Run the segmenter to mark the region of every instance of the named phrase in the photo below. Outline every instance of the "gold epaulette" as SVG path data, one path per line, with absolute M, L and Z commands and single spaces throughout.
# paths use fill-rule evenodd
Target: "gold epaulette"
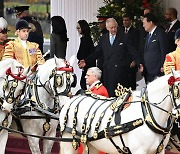
M 102 86 L 102 83 L 98 84 L 97 85 L 96 83 L 95 88 L 98 89 Z
M 86 95 L 90 96 L 95 99 L 104 100 L 113 100 L 116 98 L 112 97 L 108 98 L 104 96 L 100 95 L 98 95 L 89 90 L 86 90 L 85 93 Z

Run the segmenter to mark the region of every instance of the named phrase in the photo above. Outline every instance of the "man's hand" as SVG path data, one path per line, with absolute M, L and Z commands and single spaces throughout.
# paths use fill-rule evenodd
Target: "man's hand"
M 136 62 L 134 61 L 132 61 L 130 65 L 130 69 L 131 68 L 136 66 Z
M 164 72 L 164 68 L 162 66 L 160 69 L 160 72 L 164 73 L 162 72 Z
M 85 67 L 86 65 L 84 58 L 83 60 L 80 60 L 78 64 L 79 68 L 81 69 Z
M 138 71 L 142 73 L 144 69 L 143 65 L 141 64 L 140 63 Z

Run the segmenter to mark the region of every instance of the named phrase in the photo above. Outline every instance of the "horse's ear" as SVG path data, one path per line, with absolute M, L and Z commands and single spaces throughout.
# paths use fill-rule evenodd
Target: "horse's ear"
M 69 60 L 70 66 L 74 66 L 73 65 L 75 61 L 76 56 L 75 55 L 71 56 L 71 58 Z

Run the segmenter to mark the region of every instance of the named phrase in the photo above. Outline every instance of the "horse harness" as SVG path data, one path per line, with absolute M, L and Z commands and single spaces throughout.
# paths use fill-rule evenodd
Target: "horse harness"
M 24 70 L 24 68 L 20 66 L 18 68 L 18 74 L 16 74 L 12 73 L 11 68 L 10 66 L 6 71 L 6 78 L 2 78 L 5 80 L 3 86 L 3 97 L 0 97 L 0 106 L 2 110 L 3 108 L 3 103 L 5 99 L 7 103 L 11 105 L 14 105 L 19 101 L 21 94 L 22 96 L 23 90 L 24 92 L 25 82 L 22 80 L 26 79 L 26 76 L 22 75 L 22 74 Z M 24 83 L 24 87 L 23 88 L 17 96 L 15 98 L 14 94 L 18 85 L 18 82 L 22 82 Z M 6 113 L 6 117 L 5 118 L 2 122 L 2 126 L 7 127 L 9 123 L 8 121 L 8 117 L 10 114 L 11 113 Z M 12 80 L 8 80 L 8 79 L 10 75 L 13 79 Z M 6 90 L 9 90 L 8 94 L 6 94 Z M 9 86 L 11 82 L 11 87 L 9 87 Z M 13 104 L 14 102 L 15 104 Z M 0 130 L 2 130 L 1 128 Z
M 80 142 L 87 144 L 86 145 L 85 149 L 88 154 L 89 152 L 89 148 L 88 150 L 87 142 L 88 142 L 104 138 L 105 137 L 111 141 L 111 142 L 115 147 L 119 153 L 126 154 L 131 154 L 131 152 L 129 148 L 125 146 L 125 144 L 123 140 L 122 134 L 126 133 L 139 127 L 146 123 L 150 129 L 156 133 L 163 135 L 162 139 L 160 143 L 157 148 L 156 153 L 160 153 L 163 149 L 164 147 L 163 143 L 165 139 L 167 134 L 169 134 L 172 128 L 173 123 L 172 118 L 173 114 L 161 108 L 154 104 L 149 102 L 148 97 L 148 93 L 146 88 L 142 89 L 141 94 L 141 100 L 136 102 L 140 102 L 141 104 L 144 119 L 140 118 L 123 124 L 121 124 L 121 112 L 123 109 L 124 105 L 133 103 L 137 103 L 135 102 L 128 102 L 129 97 L 131 97 L 131 90 L 129 89 L 120 88 L 120 93 L 118 98 L 117 99 L 113 98 L 108 98 L 104 99 L 104 98 L 92 93 L 86 92 L 84 97 L 82 96 L 77 97 L 74 101 L 72 101 L 68 109 L 64 118 L 64 122 L 62 126 L 61 127 L 61 134 L 65 131 L 66 131 L 72 134 L 73 138 L 73 140 L 72 145 L 74 149 L 77 149 L 80 144 L 79 143 L 79 139 L 80 137 Z M 84 123 L 83 121 L 81 132 L 76 131 L 77 121 L 77 116 L 78 110 L 80 103 L 88 96 L 92 97 L 94 98 L 94 102 L 90 107 L 84 118 Z M 150 105 L 152 105 L 157 108 L 163 111 L 168 113 L 170 115 L 169 117 L 167 126 L 165 128 L 160 126 L 156 121 L 152 113 Z M 91 125 L 96 113 L 98 108 L 102 105 L 108 101 L 111 101 L 110 105 L 106 107 L 102 113 L 101 113 L 98 121 L 96 124 L 94 133 L 92 137 L 88 137 L 88 134 L 91 128 Z M 71 106 L 78 98 L 81 98 L 77 104 L 74 111 L 73 128 L 66 127 L 67 122 L 68 120 L 68 116 L 69 110 Z M 109 120 L 105 129 L 99 132 L 98 132 L 103 118 L 108 108 L 111 108 L 112 112 L 111 117 L 110 115 Z M 180 97 L 180 89 L 178 86 L 178 93 L 177 90 L 177 86 L 172 86 L 171 84 L 170 88 L 170 92 L 172 95 L 173 99 L 173 103 L 177 110 L 180 107 L 176 105 L 176 99 Z M 90 118 L 90 122 L 87 126 L 87 120 L 90 115 L 89 116 L 90 111 L 93 106 L 98 100 L 104 100 L 104 102 L 97 107 L 97 108 L 91 116 Z M 113 140 L 114 135 L 115 136 L 120 136 L 120 138 L 123 146 L 122 150 Z M 110 126 L 110 124 L 113 119 L 114 116 L 114 118 L 116 126 Z M 114 92 L 119 93 L 119 90 Z
M 31 78 L 27 86 L 27 92 L 24 96 L 24 99 L 21 100 L 21 102 L 18 107 L 14 109 L 13 114 L 15 115 L 14 118 L 20 130 L 23 131 L 20 119 L 46 119 L 46 121 L 43 125 L 44 135 L 49 131 L 50 127 L 50 120 L 52 119 L 59 120 L 59 116 L 56 114 L 60 112 L 59 103 L 59 95 L 62 95 L 70 97 L 71 95 L 71 86 L 72 84 L 76 85 L 76 77 L 73 73 L 74 81 L 75 82 L 71 84 L 70 79 L 70 73 L 73 72 L 73 68 L 68 66 L 64 67 L 58 68 L 53 68 L 51 75 L 50 75 L 48 80 L 43 84 L 39 78 L 37 76 L 37 71 Z M 38 90 L 38 88 L 44 88 L 47 93 L 54 99 L 54 104 L 53 108 L 49 108 L 44 102 L 40 101 Z M 43 114 L 43 116 L 32 116 L 20 115 L 30 111 L 35 111 L 39 112 Z M 57 92 L 57 88 L 64 86 L 62 85 L 66 84 L 66 87 L 64 91 L 60 93 Z M 54 78 L 54 83 L 53 87 L 51 87 L 50 80 Z M 61 74 L 62 75 L 57 74 L 57 71 L 66 71 Z M 66 82 L 65 84 L 64 82 L 64 78 L 66 78 Z M 28 93 L 30 99 L 27 98 L 28 96 L 27 97 Z M 38 84 L 38 80 L 39 82 L 41 84 Z M 50 90 L 47 89 L 48 86 Z M 53 92 L 54 89 L 55 95 Z
M 92 141 L 104 138 L 108 138 L 116 148 L 117 149 L 119 153 L 130 153 L 129 147 L 125 147 L 125 144 L 122 145 L 124 146 L 122 150 L 116 145 L 112 139 L 112 137 L 119 135 L 120 135 L 121 140 L 124 144 L 121 134 L 126 133 L 142 125 L 143 125 L 143 120 L 139 119 L 128 122 L 124 124 L 120 124 L 120 113 L 123 109 L 124 104 L 128 104 L 127 100 L 131 94 L 130 90 L 128 91 L 126 91 L 126 92 L 123 96 L 116 100 L 116 98 L 107 98 L 99 96 L 88 91 L 87 90 L 84 96 L 79 96 L 74 99 L 69 106 L 66 112 L 66 114 L 64 118 L 64 122 L 60 129 L 62 134 L 64 130 L 72 134 L 73 138 L 73 140 L 72 145 L 75 150 L 79 147 L 79 137 L 81 142 L 86 144 L 86 145 L 85 149 L 88 154 L 89 150 L 87 144 L 88 141 Z M 93 97 L 94 101 L 85 115 L 84 120 L 82 126 L 81 132 L 76 131 L 77 121 L 77 115 L 80 103 L 88 97 Z M 110 101 L 109 105 L 106 107 L 100 115 L 99 119 L 96 124 L 95 126 L 95 130 L 92 137 L 88 137 L 89 132 L 91 129 L 91 125 L 99 108 L 108 101 Z M 68 114 L 72 104 L 79 99 L 80 99 L 75 108 L 74 113 L 73 124 L 73 128 L 66 127 L 66 126 L 68 119 Z M 98 132 L 103 118 L 106 112 L 110 107 L 112 109 L 112 113 L 107 124 L 107 127 L 102 131 Z M 98 100 L 103 100 L 103 102 L 99 104 L 95 110 L 93 112 L 90 118 L 90 122 L 88 123 L 87 124 L 87 120 L 90 115 L 91 108 L 95 105 Z M 115 116 L 115 120 L 116 126 L 110 126 L 111 121 L 113 120 L 113 116 Z

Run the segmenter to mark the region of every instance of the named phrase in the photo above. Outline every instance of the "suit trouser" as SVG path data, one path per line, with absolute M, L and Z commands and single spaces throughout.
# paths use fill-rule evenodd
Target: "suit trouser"
M 123 66 L 120 67 L 116 65 L 114 66 L 106 66 L 103 70 L 103 75 L 104 85 L 107 89 L 108 93 L 110 97 L 114 97 L 115 95 L 115 91 L 117 88 L 118 83 L 119 83 L 124 87 L 129 88 L 129 76 L 128 78 L 129 69 L 127 67 L 123 67 Z

